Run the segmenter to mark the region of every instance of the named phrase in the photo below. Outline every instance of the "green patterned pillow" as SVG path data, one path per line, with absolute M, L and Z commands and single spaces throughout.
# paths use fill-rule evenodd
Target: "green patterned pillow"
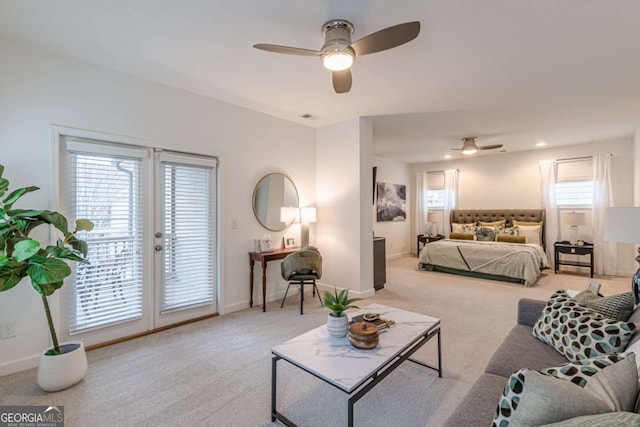
M 590 291 L 583 291 L 576 295 L 574 298 L 578 303 L 591 309 L 610 319 L 621 321 L 627 321 L 630 317 L 634 310 L 635 301 L 632 292 L 625 293 L 602 297 Z
M 633 335 L 636 325 L 631 322 L 619 322 L 605 317 L 586 307 L 580 305 L 562 289 L 553 294 L 533 328 L 532 334 L 540 340 L 550 345 L 571 361 L 622 352 Z
M 497 235 L 501 235 L 518 236 L 518 226 L 514 226 L 512 227 L 497 227 L 496 232 Z
M 475 232 L 476 238 L 479 241 L 495 241 L 495 239 L 496 233 L 494 228 L 492 227 L 477 227 Z
M 620 411 L 633 411 L 638 388 L 635 355 L 626 356 L 609 356 L 592 360 L 585 360 L 537 372 L 524 368 L 511 375 L 507 382 L 494 416 L 493 427 L 507 427 L 511 425 L 541 425 L 566 420 L 579 416 Z M 575 378 L 581 378 L 576 383 Z

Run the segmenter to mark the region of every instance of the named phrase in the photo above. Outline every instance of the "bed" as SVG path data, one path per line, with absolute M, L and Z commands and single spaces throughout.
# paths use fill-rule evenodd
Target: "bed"
M 437 271 L 487 279 L 519 283 L 530 286 L 536 282 L 540 275 L 542 270 L 548 266 L 547 256 L 544 251 L 544 230 L 545 210 L 455 210 L 450 213 L 450 223 L 465 224 L 483 222 L 487 223 L 504 220 L 507 227 L 513 227 L 514 221 L 541 223 L 540 237 L 541 243 L 507 243 L 491 241 L 462 240 L 450 239 L 436 241 L 425 245 L 420 253 L 419 264 L 420 269 L 430 271 Z

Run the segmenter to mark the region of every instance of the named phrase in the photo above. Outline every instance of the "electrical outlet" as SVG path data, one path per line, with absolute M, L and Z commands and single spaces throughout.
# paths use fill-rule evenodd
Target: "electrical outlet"
M 16 321 L 12 321 L 10 322 L 4 323 L 0 325 L 0 339 L 6 339 L 11 338 L 16 336 Z

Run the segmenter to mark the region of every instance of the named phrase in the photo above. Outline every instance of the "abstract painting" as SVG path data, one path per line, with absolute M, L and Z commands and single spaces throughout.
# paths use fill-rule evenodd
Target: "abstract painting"
M 406 221 L 406 185 L 377 182 L 377 205 L 376 209 L 378 222 L 393 221 Z

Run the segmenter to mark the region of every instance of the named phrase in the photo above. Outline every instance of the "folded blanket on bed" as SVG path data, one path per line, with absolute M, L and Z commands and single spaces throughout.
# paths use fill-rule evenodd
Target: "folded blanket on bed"
M 469 270 L 474 271 L 481 267 L 497 260 L 511 255 L 515 253 L 528 253 L 536 260 L 535 249 L 523 246 L 514 248 L 512 245 L 493 245 L 488 248 L 487 245 L 467 244 L 457 245 L 458 250 L 463 258 L 469 269 Z

